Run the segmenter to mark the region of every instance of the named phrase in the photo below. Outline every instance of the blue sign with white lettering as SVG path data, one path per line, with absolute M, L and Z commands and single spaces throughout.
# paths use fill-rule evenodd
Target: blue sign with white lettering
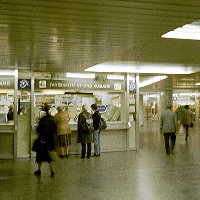
M 97 105 L 97 107 L 100 113 L 101 112 L 105 112 L 106 110 L 106 106 L 104 105 Z

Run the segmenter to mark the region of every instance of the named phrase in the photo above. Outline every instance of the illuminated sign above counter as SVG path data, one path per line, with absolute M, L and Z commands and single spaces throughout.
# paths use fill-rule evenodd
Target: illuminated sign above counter
M 123 81 L 116 81 L 110 80 L 102 82 L 98 82 L 94 80 L 86 80 L 82 79 L 74 80 L 40 80 L 36 79 L 35 82 L 35 89 L 81 89 L 100 90 L 115 90 L 119 91 L 124 90 L 125 86 Z
M 6 78 L 0 78 L 0 88 L 3 89 L 14 89 L 14 79 Z

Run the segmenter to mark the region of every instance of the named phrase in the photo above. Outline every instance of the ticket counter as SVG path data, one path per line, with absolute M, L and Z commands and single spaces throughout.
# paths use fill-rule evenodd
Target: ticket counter
M 90 108 L 91 104 L 96 103 L 99 107 L 100 112 L 102 116 L 107 122 L 107 129 L 102 132 L 101 143 L 102 152 L 115 151 L 127 151 L 127 138 L 129 133 L 129 129 L 127 121 L 127 97 L 125 84 L 125 80 L 106 80 L 102 81 L 77 79 L 59 79 L 55 80 L 49 79 L 44 79 L 35 79 L 34 84 L 34 101 L 33 105 L 34 127 L 36 127 L 39 119 L 44 114 L 41 110 L 42 104 L 47 103 L 52 106 L 50 111 L 51 115 L 55 115 L 57 111 L 56 112 L 56 107 L 61 105 L 69 113 L 70 119 L 70 124 L 72 132 L 72 142 L 71 153 L 80 153 L 80 146 L 77 142 L 77 122 L 78 116 L 81 111 L 81 107 L 83 104 L 87 106 L 89 112 L 91 112 Z M 36 135 L 33 130 L 32 137 L 32 141 L 35 139 Z
M 35 155 L 31 150 L 32 144 L 37 135 L 35 130 L 39 120 L 44 114 L 41 109 L 42 103 L 48 103 L 51 107 L 51 115 L 55 115 L 57 105 L 62 106 L 69 113 L 70 119 L 70 125 L 72 132 L 72 140 L 71 153 L 78 154 L 80 153 L 80 144 L 77 143 L 77 120 L 83 104 L 87 106 L 89 112 L 91 112 L 90 106 L 94 103 L 98 105 L 102 116 L 107 122 L 107 129 L 102 132 L 101 143 L 102 152 L 120 151 L 124 151 L 136 148 L 135 125 L 135 104 L 134 95 L 129 95 L 129 91 L 126 76 L 124 80 L 91 80 L 57 77 L 53 77 L 47 73 L 43 76 L 43 73 L 20 72 L 19 75 L 17 70 L 13 70 L 12 75 L 0 76 L 0 159 L 5 159 L 28 158 Z M 9 108 L 12 107 L 13 117 L 8 117 Z M 131 101 L 129 101 L 131 96 Z

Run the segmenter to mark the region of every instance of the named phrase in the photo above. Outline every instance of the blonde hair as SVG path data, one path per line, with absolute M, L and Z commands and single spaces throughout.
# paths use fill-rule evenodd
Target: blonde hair
M 87 110 L 87 106 L 84 104 L 83 106 L 82 104 L 82 109 L 83 111 Z

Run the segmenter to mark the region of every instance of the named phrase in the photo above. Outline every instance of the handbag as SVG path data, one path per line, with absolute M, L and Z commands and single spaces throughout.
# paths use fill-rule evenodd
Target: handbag
M 190 127 L 193 127 L 194 125 L 192 121 L 190 124 Z
M 40 139 L 38 137 L 33 143 L 32 147 L 32 151 L 37 152 L 39 150 L 40 144 Z

